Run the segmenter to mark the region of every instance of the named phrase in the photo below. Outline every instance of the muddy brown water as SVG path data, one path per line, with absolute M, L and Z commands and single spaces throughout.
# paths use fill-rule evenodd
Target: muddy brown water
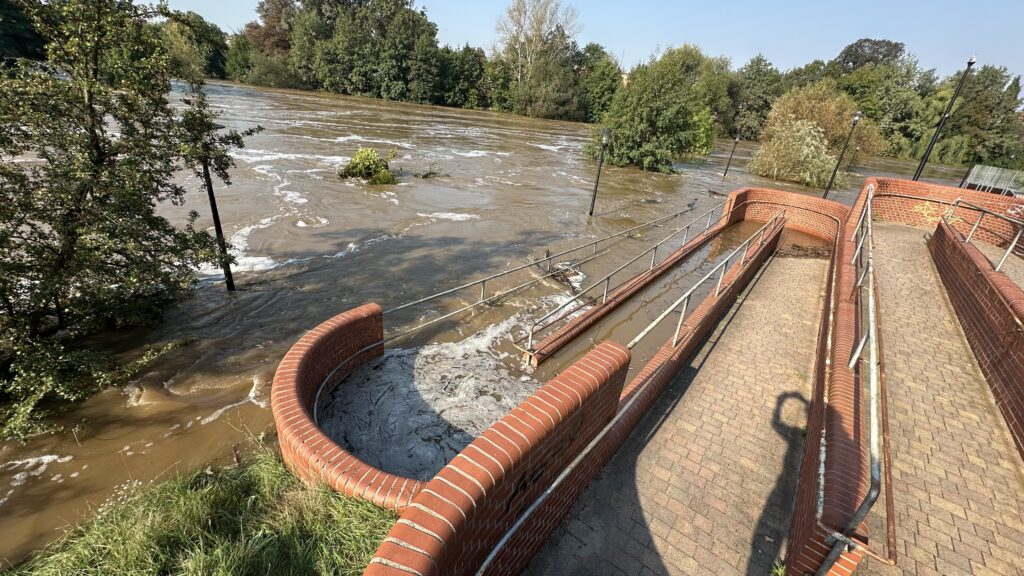
M 276 363 L 303 332 L 335 314 L 371 300 L 388 308 L 527 261 L 532 256 L 585 242 L 688 207 L 694 216 L 723 201 L 722 194 L 743 186 L 766 186 L 813 194 L 821 192 L 751 176 L 743 169 L 754 147 L 741 143 L 727 179 L 720 177 L 732 143 L 723 141 L 711 156 L 679 164 L 680 174 L 664 175 L 605 166 L 595 217 L 586 217 L 596 165 L 581 154 L 591 128 L 581 124 L 537 120 L 502 114 L 419 106 L 313 93 L 259 89 L 224 83 L 209 86 L 212 104 L 223 112 L 222 123 L 240 129 L 259 123 L 267 129 L 238 153 L 232 186 L 217 190 L 222 220 L 238 257 L 236 294 L 227 294 L 214 270 L 206 270 L 191 299 L 171 307 L 160 326 L 105 336 L 95 342 L 128 360 L 145 346 L 181 342 L 127 389 L 101 392 L 56 420 L 64 430 L 0 445 L 0 559 L 12 564 L 84 519 L 126 484 L 142 484 L 230 460 L 235 447 L 273 428 L 267 399 Z M 427 343 L 458 343 L 502 325 L 485 349 L 515 377 L 543 381 L 583 353 L 595 341 L 609 337 L 624 343 L 752 229 L 743 223 L 647 291 L 648 307 L 626 306 L 530 375 L 524 369 L 510 340 L 522 334 L 524 324 L 566 297 L 565 286 L 549 281 L 455 321 L 441 323 L 394 344 L 394 348 L 415 349 Z M 400 184 L 375 188 L 337 179 L 335 172 L 361 145 L 396 150 Z M 621 242 L 605 256 L 583 267 L 588 279 L 597 278 L 670 232 L 664 227 Z M 472 300 L 467 292 L 387 317 L 387 330 L 399 330 Z M 908 175 L 915 165 L 887 160 L 856 168 L 850 185 L 834 196 L 849 203 L 863 174 Z M 200 225 L 212 227 L 204 192 L 191 180 L 187 208 L 201 212 Z M 961 176 L 958 170 L 940 168 L 926 174 L 954 184 Z M 163 212 L 176 223 L 184 222 L 184 210 L 163 206 Z M 412 176 L 433 168 L 446 175 L 425 180 Z M 671 328 L 648 339 L 653 351 Z M 639 348 L 635 356 L 642 360 L 651 351 Z M 793 235 L 792 243 L 813 243 Z

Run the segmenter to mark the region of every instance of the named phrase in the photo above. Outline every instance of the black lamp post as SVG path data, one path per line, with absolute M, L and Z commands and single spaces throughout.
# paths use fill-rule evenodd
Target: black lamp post
M 738 135 L 734 138 L 734 144 L 732 150 L 722 177 L 724 180 L 730 168 L 736 148 L 740 139 Z
M 822 197 L 823 199 L 827 197 L 834 183 L 838 170 L 851 140 L 856 127 L 862 117 L 862 113 L 858 110 L 853 117 L 850 131 L 839 156 L 832 174 Z
M 204 145 L 204 154 L 201 160 L 205 184 L 208 194 L 212 217 L 214 222 L 216 236 L 221 256 L 221 261 L 223 270 L 225 277 L 226 286 L 228 291 L 235 291 L 235 287 L 229 262 L 226 244 L 220 220 L 212 181 L 210 171 L 210 157 L 208 145 Z M 219 130 L 225 127 L 220 125 L 215 125 L 214 128 Z
M 959 81 L 954 93 L 945 111 L 939 120 L 932 138 L 918 167 L 914 175 L 913 180 L 918 181 L 929 158 L 934 146 L 938 139 L 945 122 L 948 118 L 955 102 L 959 95 L 972 66 L 976 63 L 976 59 L 973 55 L 967 62 L 967 66 Z
M 592 216 L 594 211 L 597 197 L 598 189 L 605 153 L 609 140 L 611 130 L 607 128 L 602 128 L 600 132 L 601 138 L 601 148 L 599 156 L 599 161 L 592 199 L 589 211 L 587 216 Z

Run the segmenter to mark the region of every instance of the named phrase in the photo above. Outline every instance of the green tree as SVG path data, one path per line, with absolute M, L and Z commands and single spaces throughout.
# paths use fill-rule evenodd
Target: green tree
M 882 39 L 875 39 L 863 38 L 845 47 L 832 62 L 839 70 L 839 74 L 845 74 L 867 65 L 888 65 L 893 66 L 899 64 L 905 57 L 905 47 L 903 43 Z
M 804 87 L 818 82 L 830 76 L 828 64 L 821 60 L 815 60 L 803 66 L 791 69 L 786 72 L 783 77 L 783 92 L 787 92 L 794 88 Z
M 811 121 L 790 117 L 773 133 L 773 137 L 762 145 L 754 154 L 748 166 L 750 172 L 776 180 L 796 182 L 807 186 L 820 187 L 825 185 L 835 165 L 836 156 L 829 153 L 827 140 L 823 130 Z M 836 180 L 842 185 L 843 175 L 839 175 Z
M 584 114 L 576 85 L 576 72 L 573 65 L 578 59 L 578 47 L 573 40 L 578 30 L 575 10 L 562 7 L 560 0 L 512 0 L 505 13 L 498 21 L 499 45 L 495 57 L 503 61 L 502 69 L 509 71 L 509 93 L 510 107 L 513 112 L 538 117 L 564 119 L 580 119 Z
M 153 9 L 124 0 L 51 0 L 28 5 L 36 28 L 50 44 L 46 68 L 21 64 L 0 79 L 0 305 L 0 394 L 4 401 L 3 434 L 22 433 L 33 424 L 38 406 L 81 398 L 96 386 L 111 382 L 109 362 L 103 355 L 80 347 L 81 338 L 101 330 L 157 320 L 165 303 L 188 292 L 199 264 L 218 261 L 214 240 L 192 226 L 197 214 L 192 212 L 184 229 L 177 229 L 155 211 L 162 202 L 183 203 L 186 190 L 174 178 L 185 161 L 188 143 L 193 141 L 167 97 L 174 69 L 158 34 L 145 22 L 157 14 Z M 32 162 L 10 161 L 28 156 Z
M 175 65 L 181 70 L 181 74 L 186 78 L 198 75 L 213 78 L 226 78 L 228 49 L 225 35 L 220 28 L 204 19 L 194 12 L 170 12 L 166 22 L 159 26 L 167 49 Z
M 734 92 L 735 105 L 736 109 L 735 134 L 746 140 L 757 140 L 773 104 L 782 93 L 782 75 L 767 58 L 759 54 L 746 63 L 738 72 Z
M 471 47 L 467 44 L 457 51 L 445 45 L 440 52 L 440 102 L 447 106 L 471 108 L 484 108 L 488 106 L 487 92 L 485 83 L 487 60 L 483 50 Z
M 255 66 L 255 61 L 260 55 L 255 47 L 244 33 L 233 36 L 229 44 L 226 60 L 226 72 L 228 77 L 234 80 L 245 82 L 249 74 Z
M 255 9 L 260 18 L 259 22 L 251 22 L 244 27 L 243 32 L 256 47 L 264 54 L 279 59 L 287 57 L 291 47 L 290 38 L 291 22 L 297 8 L 294 0 L 260 0 Z
M 684 46 L 666 51 L 660 58 L 637 66 L 630 73 L 628 83 L 617 92 L 603 123 L 612 130 L 606 157 L 611 164 L 623 166 L 631 165 L 654 171 L 671 171 L 673 160 L 687 153 L 705 154 L 710 151 L 714 133 L 714 122 L 710 108 L 702 99 L 703 95 L 698 85 L 704 57 L 696 47 Z M 596 158 L 599 144 L 595 143 L 588 147 L 588 153 Z
M 35 31 L 30 19 L 16 0 L 0 0 L 0 28 L 3 32 L 0 36 L 0 63 L 6 60 L 20 58 L 25 58 L 33 60 L 41 60 L 45 58 L 45 43 L 40 35 Z
M 860 110 L 877 125 L 886 143 L 884 153 L 896 157 L 912 157 L 919 142 L 930 135 L 924 118 L 925 106 L 917 88 L 921 73 L 913 60 L 907 59 L 896 64 L 880 64 L 870 63 L 854 70 L 837 81 L 837 86 L 855 99 Z
M 762 131 L 762 141 L 769 141 L 775 137 L 775 133 L 796 120 L 807 120 L 822 129 L 829 152 L 837 155 L 844 144 L 850 131 L 852 117 L 858 109 L 857 103 L 852 97 L 838 89 L 834 80 L 828 79 L 802 88 L 794 89 L 786 93 L 775 102 Z M 875 155 L 884 149 L 884 142 L 873 122 L 866 119 L 860 122 L 850 143 L 851 149 L 860 148 L 862 155 Z M 847 155 L 844 159 L 844 165 L 850 161 L 852 155 Z
M 615 94 L 622 84 L 622 72 L 616 60 L 601 46 L 595 43 L 589 43 L 579 53 L 578 62 L 576 66 L 580 96 L 583 104 L 585 120 L 589 122 L 599 122 L 610 107 Z
M 986 65 L 975 71 L 967 78 L 960 97 L 943 131 L 943 137 L 939 142 L 932 157 L 944 163 L 957 164 L 970 163 L 974 158 L 983 163 L 1007 167 L 1021 166 L 1024 161 L 1024 133 L 1020 122 L 1021 92 L 1020 77 L 1010 75 L 1005 67 Z M 938 92 L 944 96 L 948 94 L 958 80 L 958 75 L 952 75 L 944 84 L 944 90 Z M 938 114 L 934 114 L 934 121 L 938 121 Z M 948 103 L 948 96 L 943 101 Z

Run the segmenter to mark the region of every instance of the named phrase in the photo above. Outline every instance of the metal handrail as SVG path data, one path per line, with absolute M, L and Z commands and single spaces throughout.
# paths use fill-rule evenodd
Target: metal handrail
M 787 211 L 783 210 L 773 217 L 735 249 L 721 262 L 693 285 L 684 295 L 679 298 L 638 334 L 626 347 L 632 349 L 681 304 L 683 304 L 672 341 L 673 348 L 678 345 L 679 333 L 688 310 L 690 299 L 697 289 L 717 273 L 719 273 L 715 291 L 716 298 L 720 293 L 721 287 L 730 262 L 736 254 L 742 252 L 741 265 L 745 264 L 750 245 L 758 237 L 758 245 L 762 245 L 766 238 L 766 232 L 770 227 L 773 232 Z
M 555 479 L 516 519 L 510 527 L 506 530 L 476 571 L 476 576 L 481 576 L 486 573 L 501 552 L 514 536 L 525 524 L 589 456 L 611 431 L 629 414 L 632 407 L 644 397 L 644 392 L 657 378 L 669 363 L 661 363 L 650 375 L 641 382 L 635 393 L 631 394 L 626 402 L 575 458 L 561 472 Z M 768 226 L 768 223 L 752 235 L 751 239 Z M 769 223 L 776 220 L 780 215 L 776 215 Z M 738 249 L 730 255 L 735 255 Z
M 975 233 L 981 225 L 986 216 L 993 216 L 1017 227 L 1017 231 L 1013 239 L 1009 244 L 1003 255 L 995 267 L 995 271 L 999 272 L 1007 259 L 1019 242 L 1024 232 L 1024 221 L 1018 220 L 966 201 L 961 198 L 957 198 L 952 205 L 952 207 L 948 214 L 944 217 L 944 221 L 952 226 L 952 221 L 957 210 L 961 205 L 965 206 L 974 211 L 979 212 L 979 216 L 964 240 L 964 243 L 970 243 Z
M 676 229 L 668 236 L 623 264 L 611 272 L 602 277 L 595 282 L 540 318 L 533 322 L 528 333 L 526 351 L 532 351 L 535 335 L 539 327 L 547 320 L 581 299 L 592 290 L 602 285 L 604 286 L 602 304 L 607 302 L 612 277 L 648 254 L 651 254 L 651 261 L 648 271 L 653 270 L 656 266 L 657 249 L 672 239 L 681 232 L 683 232 L 683 246 L 688 242 L 690 227 L 707 217 L 704 230 L 700 233 L 705 236 L 710 230 L 713 213 L 719 208 L 726 204 L 722 203 L 688 223 L 683 227 Z M 672 255 L 670 255 L 657 264 L 660 265 Z
M 655 219 L 633 227 L 562 251 L 555 254 L 546 254 L 544 258 L 477 280 L 410 302 L 386 310 L 382 313 L 386 315 L 476 286 L 481 285 L 481 301 L 483 301 L 486 286 L 486 282 L 520 271 L 542 262 L 546 262 L 546 270 L 550 273 L 552 260 L 592 246 L 593 254 L 597 254 L 597 248 L 600 243 L 611 239 L 627 235 L 643 228 L 662 223 L 686 213 L 690 212 L 693 208 L 688 208 L 667 216 Z M 723 202 L 710 209 L 705 215 L 709 215 L 719 208 L 723 207 L 727 203 Z
M 874 245 L 873 228 L 873 213 L 874 185 L 868 185 L 866 201 L 850 241 L 858 241 L 851 263 L 856 268 L 864 267 L 863 273 L 859 274 L 855 289 L 863 288 L 866 279 L 867 329 L 854 350 L 848 366 L 851 370 L 862 360 L 864 349 L 868 351 L 867 364 L 869 391 L 869 460 L 870 482 L 869 490 L 854 513 L 841 532 L 832 529 L 826 541 L 833 546 L 817 574 L 827 575 L 844 548 L 860 547 L 873 556 L 887 563 L 892 563 L 891 559 L 882 558 L 867 547 L 851 538 L 877 501 L 881 491 L 881 468 L 879 434 L 879 384 L 881 368 L 873 250 Z M 825 469 L 825 459 L 827 451 L 823 427 L 819 467 L 819 485 L 816 516 L 817 523 L 821 526 L 824 511 Z

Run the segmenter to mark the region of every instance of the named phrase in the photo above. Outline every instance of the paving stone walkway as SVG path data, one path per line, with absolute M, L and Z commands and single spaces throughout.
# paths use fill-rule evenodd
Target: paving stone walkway
M 955 575 L 960 574 L 1024 575 L 1024 466 L 960 327 L 924 241 L 926 230 L 886 223 L 875 224 L 875 249 L 891 432 L 898 562 L 894 569 L 868 559 L 857 574 Z M 875 517 L 873 539 L 881 543 L 885 538 Z
M 524 574 L 549 576 L 562 575 L 770 574 L 788 533 L 803 442 L 806 413 L 827 265 L 825 260 L 776 257 L 724 319 L 690 365 L 670 385 L 606 467 L 582 495 L 565 521 L 535 558 Z

